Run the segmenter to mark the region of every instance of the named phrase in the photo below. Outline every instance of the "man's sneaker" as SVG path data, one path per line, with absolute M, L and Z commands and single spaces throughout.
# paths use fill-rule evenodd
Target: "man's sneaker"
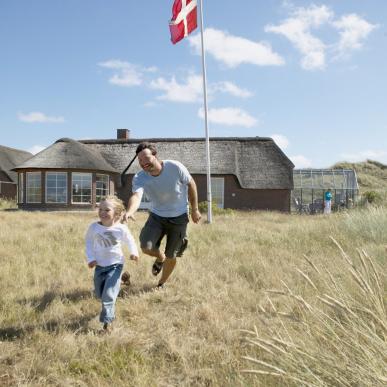
M 155 276 L 157 276 L 161 271 L 163 267 L 163 262 L 159 261 L 156 259 L 152 266 L 152 274 Z
M 188 245 L 188 239 L 185 237 L 182 242 L 181 246 L 176 255 L 178 257 L 182 257 L 184 252 L 186 249 Z

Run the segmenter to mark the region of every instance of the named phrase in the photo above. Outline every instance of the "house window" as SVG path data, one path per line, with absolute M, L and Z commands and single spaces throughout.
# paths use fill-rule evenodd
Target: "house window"
M 92 173 L 80 173 L 72 172 L 72 203 L 91 203 L 92 199 Z
M 46 203 L 67 203 L 67 172 L 46 172 Z
M 109 195 L 109 177 L 108 175 L 100 174 L 96 174 L 96 202 L 99 203 L 103 197 Z
M 18 203 L 23 203 L 24 201 L 24 175 L 23 173 L 19 173 L 18 176 Z
M 27 203 L 41 203 L 41 172 L 27 172 L 26 175 L 26 181 L 27 185 L 26 189 L 27 193 Z
M 224 208 L 224 178 L 222 177 L 211 177 L 211 185 L 212 201 L 216 203 L 218 208 Z

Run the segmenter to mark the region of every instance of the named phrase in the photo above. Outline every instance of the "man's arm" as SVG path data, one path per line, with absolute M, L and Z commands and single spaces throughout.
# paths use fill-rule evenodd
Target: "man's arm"
M 188 197 L 191 207 L 191 216 L 194 223 L 198 223 L 200 221 L 201 217 L 198 206 L 198 200 L 197 189 L 195 181 L 194 181 L 192 177 L 190 181 L 188 184 Z
M 130 219 L 134 220 L 134 215 L 136 211 L 137 211 L 140 205 L 142 197 L 142 193 L 140 192 L 134 192 L 129 199 L 126 213 L 124 216 L 124 221 L 127 221 L 130 217 Z

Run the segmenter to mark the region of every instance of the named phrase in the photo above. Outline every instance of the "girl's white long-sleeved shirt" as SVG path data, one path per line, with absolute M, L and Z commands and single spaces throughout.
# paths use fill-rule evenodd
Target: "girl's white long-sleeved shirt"
M 134 239 L 127 227 L 127 226 L 120 223 L 115 224 L 109 227 L 106 227 L 97 222 L 90 224 L 86 234 L 86 254 L 88 263 L 96 261 L 98 266 L 102 266 L 105 267 L 114 264 L 124 264 L 124 256 L 122 248 L 123 244 L 127 246 L 131 255 L 139 256 L 137 247 Z

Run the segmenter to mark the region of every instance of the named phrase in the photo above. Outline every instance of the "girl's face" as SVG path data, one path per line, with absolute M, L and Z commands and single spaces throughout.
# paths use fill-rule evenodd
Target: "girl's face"
M 107 227 L 112 226 L 115 221 L 116 221 L 116 217 L 115 210 L 113 204 L 109 201 L 104 200 L 100 203 L 98 211 L 98 215 L 101 221 L 102 225 L 107 226 Z

